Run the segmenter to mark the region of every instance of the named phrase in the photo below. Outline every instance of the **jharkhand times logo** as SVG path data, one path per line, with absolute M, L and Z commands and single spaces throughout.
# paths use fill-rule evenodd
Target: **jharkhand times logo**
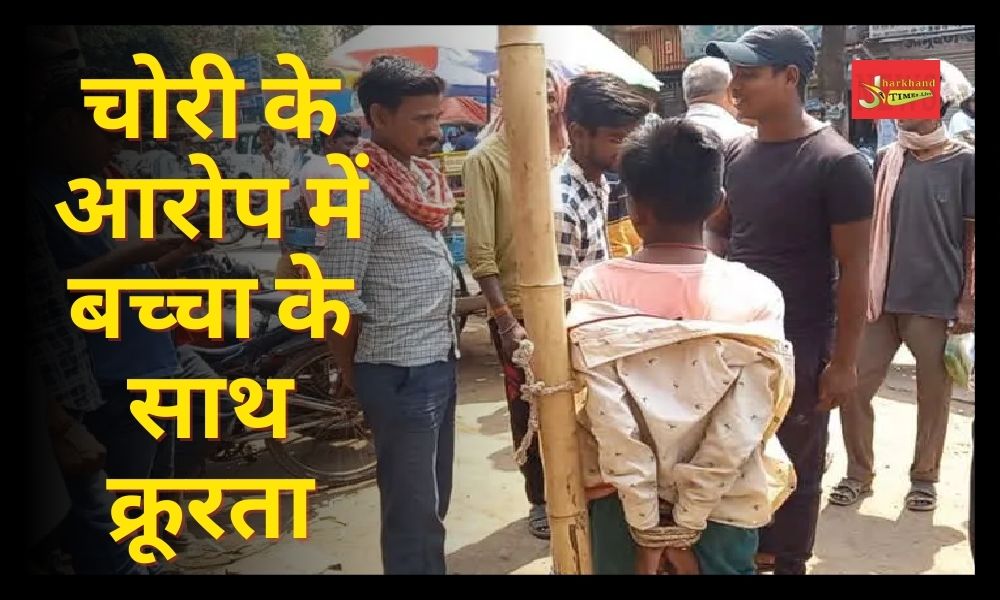
M 871 94 L 869 99 L 862 97 L 857 100 L 862 108 L 873 109 L 884 103 L 889 106 L 900 106 L 934 97 L 933 89 L 937 83 L 933 80 L 924 81 L 909 79 L 892 80 L 883 82 L 880 75 L 876 75 L 872 85 L 863 82 L 859 84 Z

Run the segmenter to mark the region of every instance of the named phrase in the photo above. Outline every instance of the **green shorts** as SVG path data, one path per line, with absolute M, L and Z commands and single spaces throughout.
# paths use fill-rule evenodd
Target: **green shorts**
M 619 496 L 615 493 L 589 503 L 589 516 L 594 574 L 635 574 L 635 547 Z M 755 557 L 758 547 L 758 534 L 756 529 L 745 529 L 713 522 L 709 522 L 699 541 L 693 547 L 702 575 L 756 575 Z

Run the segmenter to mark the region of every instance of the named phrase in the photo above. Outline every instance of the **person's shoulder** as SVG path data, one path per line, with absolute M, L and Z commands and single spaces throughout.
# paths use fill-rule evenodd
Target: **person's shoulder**
M 573 178 L 565 162 L 561 162 L 550 169 L 550 181 L 553 188 L 553 192 L 560 197 L 566 193 L 571 193 L 575 196 L 575 187 L 573 184 Z
M 740 135 L 737 135 L 723 141 L 722 148 L 724 157 L 727 163 L 740 157 L 746 150 L 752 146 L 756 138 L 754 128 L 748 128 L 748 131 Z
M 730 139 L 736 139 L 748 136 L 752 139 L 756 132 L 755 128 L 738 121 L 730 123 L 729 131 Z
M 963 169 L 967 166 L 975 167 L 975 147 L 961 139 L 951 139 L 956 144 L 957 148 L 947 159 L 950 162 L 961 165 Z
M 860 150 L 848 141 L 836 131 L 833 127 L 828 125 L 823 127 L 814 134 L 813 143 L 809 145 L 812 149 L 822 157 L 835 161 L 851 156 L 860 154 Z
M 781 298 L 781 291 L 771 279 L 740 262 L 728 261 L 711 255 L 705 265 L 706 270 L 712 271 L 732 282 L 734 289 L 739 289 L 741 295 L 746 294 L 746 298 L 749 303 L 768 304 L 776 298 Z
M 384 203 L 388 201 L 385 194 L 375 179 L 369 177 L 367 173 L 359 172 L 359 178 L 366 179 L 369 181 L 369 187 L 368 192 L 364 195 L 376 203 Z
M 620 261 L 627 260 L 622 258 L 613 259 L 592 264 L 582 269 L 579 273 L 574 283 L 573 289 L 578 295 L 582 294 L 591 299 L 601 299 L 601 291 L 605 286 L 601 285 L 619 268 Z
M 975 147 L 963 140 L 954 140 L 959 146 L 959 147 L 956 153 L 957 157 L 961 160 L 975 162 Z
M 579 202 L 579 196 L 577 191 L 573 185 L 571 176 L 557 166 L 553 168 L 550 174 L 550 186 L 552 203 L 553 209 L 557 212 L 569 214 L 575 214 L 577 206 Z
M 972 118 L 963 111 L 959 109 L 952 117 L 950 121 L 952 123 L 960 123 L 971 122 Z
M 495 132 L 487 136 L 477 144 L 473 145 L 468 149 L 465 161 L 485 161 L 489 152 L 498 146 L 499 142 L 499 133 Z M 456 140 L 456 146 L 458 145 Z

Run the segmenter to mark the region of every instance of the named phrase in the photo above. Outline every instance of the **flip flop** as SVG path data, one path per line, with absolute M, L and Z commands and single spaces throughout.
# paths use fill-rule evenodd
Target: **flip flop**
M 933 483 L 925 482 L 912 482 L 910 490 L 905 498 L 906 508 L 912 511 L 923 512 L 928 512 L 936 509 L 937 503 L 936 489 Z
M 850 506 L 855 504 L 865 497 L 871 495 L 872 489 L 871 484 L 865 484 L 857 480 L 846 477 L 829 493 L 829 500 L 831 504 L 842 506 Z

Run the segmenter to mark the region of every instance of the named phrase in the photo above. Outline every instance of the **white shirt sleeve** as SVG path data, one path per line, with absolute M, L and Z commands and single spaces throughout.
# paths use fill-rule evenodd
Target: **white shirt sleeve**
M 974 119 L 970 118 L 964 111 L 958 111 L 951 119 L 949 127 L 949 133 L 951 136 L 955 136 L 963 132 L 968 131 L 974 132 L 975 128 Z

